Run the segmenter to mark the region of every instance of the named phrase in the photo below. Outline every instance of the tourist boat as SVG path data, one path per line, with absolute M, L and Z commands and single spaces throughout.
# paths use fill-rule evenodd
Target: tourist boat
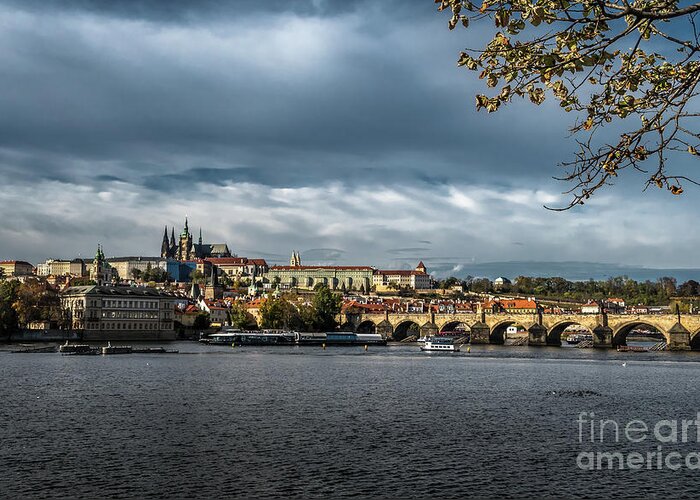
M 91 346 L 86 344 L 70 344 L 67 340 L 66 343 L 59 347 L 59 353 L 66 355 L 94 355 L 100 353 L 100 349 Z
M 326 333 L 320 332 L 296 332 L 295 342 L 300 345 L 321 345 L 326 343 Z
M 108 345 L 101 348 L 101 355 L 124 354 L 132 354 L 132 347 L 127 345 L 123 346 L 112 346 L 110 341 Z
M 441 352 L 457 352 L 460 350 L 458 346 L 455 345 L 454 337 L 436 336 L 429 336 L 426 340 L 423 346 L 419 347 L 422 351 Z
M 247 331 L 232 329 L 225 329 L 223 332 L 214 334 L 201 338 L 200 342 L 209 344 L 220 345 L 288 345 L 296 343 L 296 332 L 280 330 Z
M 593 341 L 593 336 L 590 334 L 586 334 L 574 333 L 576 334 L 571 334 L 566 337 L 566 342 L 569 344 L 576 344 L 580 343 L 584 341 Z
M 386 339 L 379 334 L 365 333 L 341 332 L 326 332 L 326 338 L 324 343 L 328 345 L 386 345 L 387 343 Z

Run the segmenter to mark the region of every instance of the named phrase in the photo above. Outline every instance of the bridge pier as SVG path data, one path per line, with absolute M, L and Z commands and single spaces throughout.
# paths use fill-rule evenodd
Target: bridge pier
M 528 330 L 528 345 L 533 346 L 547 346 L 547 329 L 543 326 L 539 324 L 533 324 Z
M 607 326 L 599 325 L 592 330 L 593 338 L 593 346 L 596 348 L 609 348 L 613 347 L 613 332 L 611 328 Z
M 471 326 L 470 331 L 470 342 L 473 344 L 490 344 L 490 330 L 489 326 L 482 322 L 478 322 Z
M 690 334 L 688 330 L 679 323 L 678 322 L 668 331 L 669 337 L 668 350 L 690 350 Z
M 381 322 L 377 324 L 375 329 L 376 333 L 380 334 L 384 339 L 393 339 L 393 327 L 389 321 L 385 319 Z
M 421 337 L 424 337 L 436 335 L 438 332 L 438 328 L 436 324 L 432 322 L 426 322 L 425 324 L 420 327 L 420 333 Z

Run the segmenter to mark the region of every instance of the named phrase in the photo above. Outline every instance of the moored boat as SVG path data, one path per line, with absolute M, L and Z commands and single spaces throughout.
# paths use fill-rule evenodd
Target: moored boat
M 222 332 L 209 335 L 209 336 L 201 338 L 199 342 L 216 345 L 288 345 L 296 343 L 297 332 L 278 330 L 245 331 L 233 329 L 227 329 Z
M 330 345 L 386 345 L 386 339 L 379 334 L 345 332 L 326 332 L 325 336 L 326 336 L 325 344 Z
M 455 341 L 453 337 L 439 336 L 431 336 L 426 339 L 424 344 L 419 348 L 423 351 L 446 352 L 459 352 L 459 347 L 455 345 Z
M 565 341 L 569 344 L 577 344 L 586 341 L 593 341 L 593 335 L 589 334 L 574 333 L 567 336 Z
M 67 355 L 91 355 L 100 353 L 100 349 L 91 346 L 87 344 L 70 344 L 67 340 L 66 343 L 59 347 L 59 353 Z
M 132 354 L 132 346 L 112 346 L 110 341 L 108 345 L 101 348 L 101 355 L 124 354 Z

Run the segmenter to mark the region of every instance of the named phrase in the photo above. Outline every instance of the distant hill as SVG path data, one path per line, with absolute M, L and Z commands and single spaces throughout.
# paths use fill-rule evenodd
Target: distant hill
M 593 279 L 598 280 L 604 280 L 611 277 L 626 276 L 638 281 L 655 281 L 661 277 L 667 276 L 676 278 L 679 284 L 691 279 L 700 281 L 700 269 L 680 268 L 675 269 L 651 268 L 604 263 L 586 262 L 544 262 L 522 261 L 508 261 L 504 262 L 469 263 L 459 264 L 428 263 L 429 272 L 439 278 L 454 276 L 462 279 L 470 275 L 476 277 L 486 277 L 492 279 L 502 276 L 512 279 L 518 276 L 559 277 L 574 281 Z

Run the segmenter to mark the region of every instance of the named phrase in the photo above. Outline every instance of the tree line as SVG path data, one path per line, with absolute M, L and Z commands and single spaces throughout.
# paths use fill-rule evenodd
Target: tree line
M 612 277 L 605 280 L 572 281 L 559 277 L 536 277 L 518 276 L 512 283 L 496 286 L 488 278 L 476 278 L 469 276 L 464 280 L 453 277 L 438 282 L 438 288 L 449 289 L 456 285 L 461 285 L 466 290 L 476 293 L 507 293 L 545 298 L 568 300 L 578 302 L 584 302 L 590 300 L 601 300 L 613 297 L 622 298 L 627 304 L 667 305 L 674 296 L 690 297 L 700 295 L 700 283 L 694 280 L 688 280 L 679 285 L 674 277 L 662 277 L 655 281 L 637 281 L 626 276 Z
M 259 309 L 261 328 L 298 330 L 303 331 L 329 331 L 335 329 L 338 324 L 336 318 L 341 311 L 342 305 L 342 295 L 332 292 L 326 285 L 319 285 L 316 289 L 310 304 L 299 304 L 296 295 L 273 297 L 266 298 Z M 250 320 L 242 304 L 236 304 L 230 312 L 232 326 L 243 327 L 248 325 Z
M 58 292 L 46 283 L 32 278 L 22 283 L 14 280 L 0 281 L 0 336 L 6 336 L 19 329 L 24 328 L 36 321 L 48 321 L 64 327 L 66 319 L 62 309 Z

